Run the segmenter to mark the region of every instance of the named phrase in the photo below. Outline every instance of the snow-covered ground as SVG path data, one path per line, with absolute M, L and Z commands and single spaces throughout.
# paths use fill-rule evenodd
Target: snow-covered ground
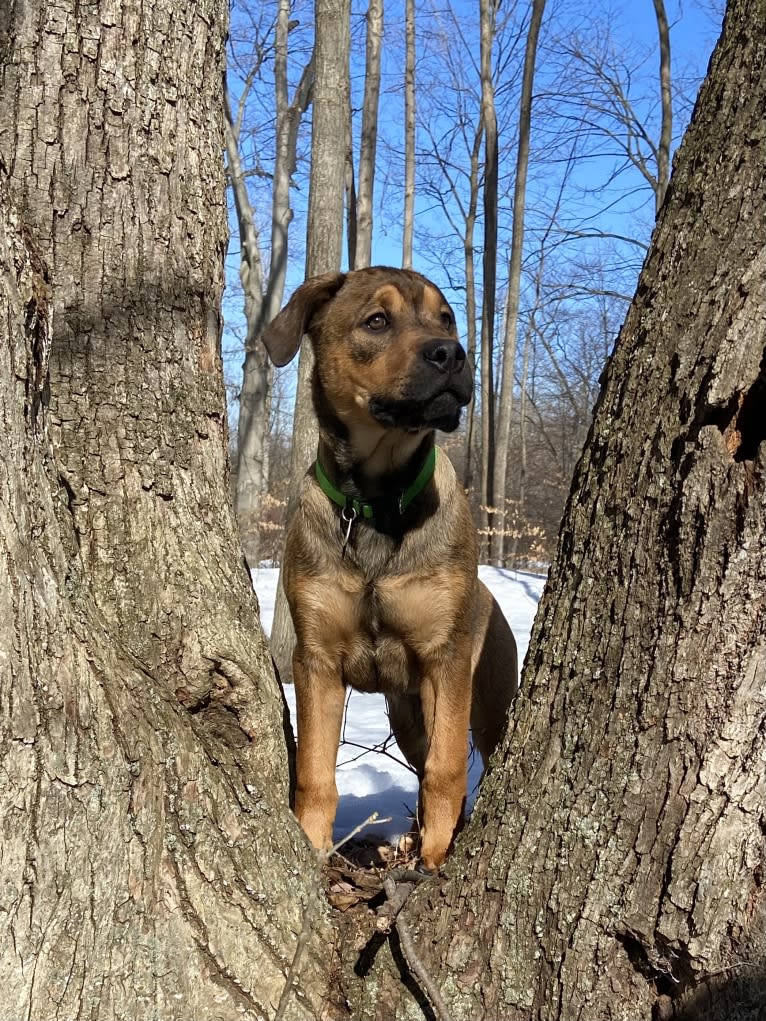
M 340 798 L 335 825 L 336 839 L 340 839 L 376 811 L 381 818 L 391 817 L 391 823 L 374 827 L 377 835 L 393 839 L 408 830 L 417 803 L 417 778 L 409 768 L 390 734 L 383 695 L 350 692 L 338 758 L 337 782 Z M 541 576 L 483 566 L 479 570 L 480 576 L 494 594 L 515 634 L 521 664 L 526 653 L 533 620 L 545 581 Z M 260 606 L 263 627 L 268 634 L 271 628 L 278 571 L 272 568 L 261 568 L 253 571 L 253 579 Z M 469 769 L 469 802 L 473 800 L 481 771 L 481 763 L 477 754 L 472 759 Z M 285 690 L 295 726 L 295 697 L 293 685 L 286 685 Z

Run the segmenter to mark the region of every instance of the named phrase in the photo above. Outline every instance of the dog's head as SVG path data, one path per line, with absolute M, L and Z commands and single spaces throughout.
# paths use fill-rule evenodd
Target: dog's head
M 345 427 L 373 422 L 382 427 L 417 431 L 433 429 L 452 431 L 459 425 L 460 411 L 471 399 L 473 388 L 472 372 L 457 336 L 453 311 L 439 289 L 422 275 L 408 270 L 377 267 L 344 273 L 328 274 L 307 280 L 265 331 L 264 342 L 274 364 L 286 365 L 297 353 L 303 334 L 310 336 L 316 359 L 315 399 L 325 401 Z

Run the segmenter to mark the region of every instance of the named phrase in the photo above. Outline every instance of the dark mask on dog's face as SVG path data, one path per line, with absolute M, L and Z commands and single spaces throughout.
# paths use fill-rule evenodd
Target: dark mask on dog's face
M 473 390 L 473 374 L 457 336 L 453 311 L 439 290 L 423 277 L 411 271 L 372 269 L 348 274 L 342 287 L 317 311 L 309 331 L 317 344 L 317 369 L 321 392 L 340 420 L 348 427 L 374 422 L 387 429 L 396 428 L 412 432 L 436 429 L 451 431 L 458 427 L 461 409 L 470 402 Z

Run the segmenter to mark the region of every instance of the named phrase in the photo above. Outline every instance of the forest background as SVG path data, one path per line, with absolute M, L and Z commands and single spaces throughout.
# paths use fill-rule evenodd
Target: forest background
M 372 264 L 410 265 L 432 277 L 450 299 L 477 373 L 476 399 L 457 434 L 441 438 L 468 489 L 484 545 L 482 560 L 501 566 L 544 569 L 551 558 L 571 476 L 589 426 L 600 374 L 631 299 L 667 183 L 673 152 L 684 131 L 720 25 L 724 7 L 716 1 L 568 4 L 400 2 L 351 3 L 344 150 L 345 220 L 343 269 Z M 301 476 L 311 458 L 311 441 L 291 458 L 296 368 L 273 372 L 258 336 L 305 274 L 314 68 L 314 10 L 306 0 L 253 3 L 234 0 L 227 81 L 229 105 L 228 168 L 231 201 L 224 339 L 235 505 L 248 561 L 277 563 L 282 544 L 291 477 Z

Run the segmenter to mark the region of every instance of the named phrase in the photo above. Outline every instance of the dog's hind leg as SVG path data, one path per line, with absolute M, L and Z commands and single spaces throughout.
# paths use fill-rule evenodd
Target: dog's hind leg
M 425 732 L 420 697 L 407 695 L 387 695 L 386 699 L 390 726 L 398 746 L 410 765 L 417 773 L 419 780 L 422 780 L 428 747 Z
M 441 654 L 425 664 L 421 691 L 422 709 L 428 748 L 420 793 L 421 815 L 421 862 L 426 869 L 435 870 L 441 865 L 456 833 L 462 826 L 466 799 L 468 743 L 471 692 L 470 673 L 470 639 L 466 637 L 456 642 L 448 655 Z
M 516 643 L 512 632 L 499 606 L 487 588 L 480 582 L 473 660 L 473 685 L 471 715 L 471 725 L 473 740 L 481 755 L 485 767 L 490 756 L 505 734 L 510 706 L 518 689 L 518 667 Z

